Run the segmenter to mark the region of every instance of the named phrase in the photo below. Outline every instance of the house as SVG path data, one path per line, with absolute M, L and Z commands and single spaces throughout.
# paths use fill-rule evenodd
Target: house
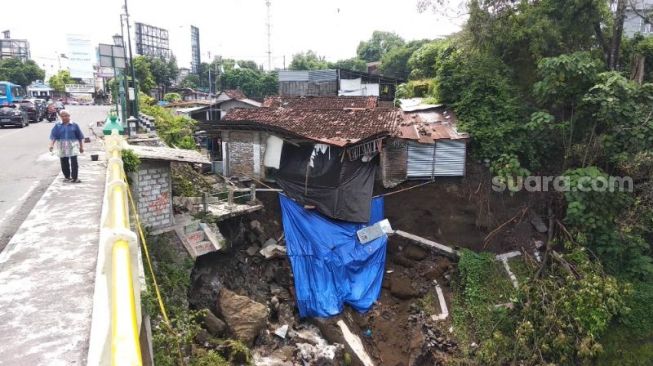
M 649 36 L 653 34 L 653 27 L 650 22 L 645 21 L 639 14 L 646 16 L 653 10 L 653 0 L 637 0 L 633 1 L 628 1 L 624 22 L 624 26 L 623 30 L 626 37 L 632 38 L 635 34 L 639 33 L 645 36 Z
M 401 118 L 401 111 L 395 108 L 378 108 L 376 97 L 354 97 L 319 96 L 315 97 L 275 97 L 266 99 L 261 108 L 249 109 L 234 108 L 215 126 L 221 133 L 223 144 L 223 170 L 225 175 L 251 179 L 274 179 L 288 196 L 301 203 L 313 207 L 329 217 L 352 222 L 366 222 L 369 218 L 370 203 L 383 139 L 392 134 Z
M 327 69 L 325 70 L 280 70 L 278 74 L 279 86 L 279 95 L 285 97 L 308 96 L 375 96 L 384 101 L 393 101 L 397 85 L 403 82 L 402 80 L 375 74 L 342 69 Z
M 27 87 L 27 92 L 30 97 L 38 98 L 43 99 L 49 100 L 52 96 L 54 89 L 48 85 L 40 81 L 35 81 Z
M 466 153 L 466 148 L 469 137 L 466 133 L 462 133 L 457 130 L 458 121 L 453 111 L 440 104 L 424 104 L 422 98 L 401 99 L 402 119 L 398 125 L 393 136 L 385 141 L 381 155 L 381 173 L 384 186 L 389 188 L 407 180 L 433 179 L 437 177 L 456 177 L 465 175 Z

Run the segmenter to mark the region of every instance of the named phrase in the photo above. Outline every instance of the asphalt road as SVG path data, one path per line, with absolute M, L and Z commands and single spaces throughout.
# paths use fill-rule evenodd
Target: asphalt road
M 0 128 L 0 252 L 4 248 L 28 214 L 53 180 L 60 175 L 60 168 L 59 159 L 48 152 L 48 142 L 49 134 L 54 123 L 43 122 L 33 123 L 24 129 L 7 127 Z M 67 110 L 71 113 L 72 121 L 78 123 L 86 136 L 89 132 L 89 124 L 105 119 L 110 107 L 106 106 L 67 106 Z M 83 178 L 83 167 L 80 165 L 80 178 Z

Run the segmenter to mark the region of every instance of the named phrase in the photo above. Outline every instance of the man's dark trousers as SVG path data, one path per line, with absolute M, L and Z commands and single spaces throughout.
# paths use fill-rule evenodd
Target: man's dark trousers
M 61 168 L 65 178 L 69 178 L 75 181 L 78 177 L 78 165 L 77 156 L 73 156 L 69 157 L 64 157 L 60 158 Z

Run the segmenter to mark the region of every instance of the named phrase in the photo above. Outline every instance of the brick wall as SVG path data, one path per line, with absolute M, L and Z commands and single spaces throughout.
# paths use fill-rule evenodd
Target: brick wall
M 162 161 L 143 161 L 136 176 L 135 192 L 134 196 L 136 197 L 140 219 L 144 226 L 155 228 L 161 228 L 173 225 L 172 198 L 172 190 L 170 168 L 170 163 Z
M 254 172 L 253 159 L 253 132 L 230 131 L 229 134 L 228 148 L 229 174 L 231 176 L 253 176 Z

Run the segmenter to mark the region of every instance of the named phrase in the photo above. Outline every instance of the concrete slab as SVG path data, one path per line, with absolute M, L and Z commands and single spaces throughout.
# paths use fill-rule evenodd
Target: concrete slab
M 0 256 L 0 365 L 85 365 L 88 351 L 99 235 L 99 225 L 106 169 L 106 164 L 103 160 L 92 162 L 88 153 L 79 157 L 81 184 L 64 183 L 62 174 L 58 175 L 28 216 Z

